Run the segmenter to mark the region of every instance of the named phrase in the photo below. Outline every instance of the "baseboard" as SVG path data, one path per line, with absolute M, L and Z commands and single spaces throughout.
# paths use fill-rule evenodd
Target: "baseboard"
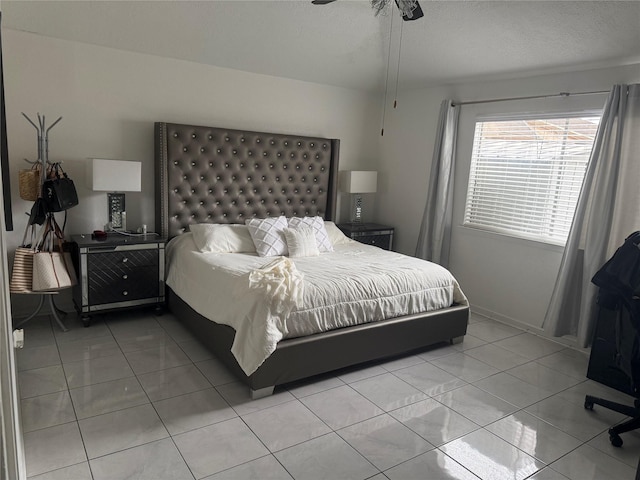
M 566 335 L 561 337 L 555 337 L 550 335 L 541 328 L 526 323 L 473 304 L 470 306 L 472 314 L 476 314 L 485 317 L 503 324 L 521 329 L 545 339 L 579 351 L 585 353 L 589 354 L 591 348 L 583 348 L 578 346 L 577 339 L 575 336 Z
M 519 328 L 520 328 L 529 332 L 543 334 L 542 328 L 531 325 L 513 318 L 509 317 L 479 306 L 475 305 L 471 305 L 471 311 L 473 314 L 477 314 L 499 322 L 505 324 Z

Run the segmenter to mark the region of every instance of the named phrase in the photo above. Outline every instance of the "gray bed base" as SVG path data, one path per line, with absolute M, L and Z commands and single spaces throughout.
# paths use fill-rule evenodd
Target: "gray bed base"
M 235 331 L 231 327 L 211 321 L 196 312 L 169 288 L 168 295 L 169 309 L 183 323 L 243 382 L 249 386 L 253 399 L 272 394 L 275 386 L 366 362 L 404 354 L 446 341 L 459 342 L 466 332 L 469 311 L 467 306 L 453 306 L 442 310 L 342 328 L 310 336 L 281 340 L 276 349 L 252 375 L 248 376 L 242 371 L 231 351 Z
M 246 218 L 274 216 L 321 216 L 326 220 L 336 220 L 338 166 L 340 141 L 336 139 L 166 123 L 155 123 L 156 193 L 156 229 L 163 237 L 170 238 L 182 234 L 192 223 L 244 223 Z M 248 384 L 254 397 L 270 395 L 275 386 L 369 361 L 403 354 L 441 342 L 458 340 L 466 334 L 469 311 L 467 306 L 454 306 L 436 311 L 343 328 L 324 333 L 281 341 L 272 355 L 250 376 L 245 375 L 230 351 L 234 335 L 232 327 L 214 323 L 198 314 L 168 288 L 168 307 L 240 380 Z

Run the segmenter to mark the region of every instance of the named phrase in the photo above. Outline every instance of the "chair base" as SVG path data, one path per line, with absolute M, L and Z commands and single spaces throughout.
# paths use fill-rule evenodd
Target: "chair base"
M 634 406 L 630 406 L 614 402 L 601 398 L 585 395 L 584 409 L 593 410 L 594 404 L 600 405 L 606 408 L 617 412 L 632 418 L 609 429 L 608 431 L 611 444 L 616 447 L 620 447 L 624 444 L 620 434 L 640 428 L 640 399 L 635 399 Z

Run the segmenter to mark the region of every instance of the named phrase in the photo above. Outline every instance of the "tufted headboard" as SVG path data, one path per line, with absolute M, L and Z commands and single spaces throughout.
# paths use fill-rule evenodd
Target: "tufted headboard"
M 339 150 L 340 140 L 207 127 L 164 123 L 155 123 L 156 196 L 156 230 L 163 236 L 171 238 L 184 232 L 192 223 L 244 223 L 246 218 L 278 216 L 321 216 L 328 220 L 335 220 Z

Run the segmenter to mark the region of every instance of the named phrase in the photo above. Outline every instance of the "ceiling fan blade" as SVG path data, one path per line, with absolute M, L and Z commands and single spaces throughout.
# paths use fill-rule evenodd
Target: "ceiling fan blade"
M 323 5 L 331 3 L 337 0 L 312 0 L 312 2 L 311 3 L 315 5 Z
M 416 20 L 423 17 L 424 15 L 422 10 L 418 2 L 416 2 L 415 7 L 411 13 L 411 17 L 406 14 L 402 15 L 403 20 L 407 21 L 411 21 Z M 396 0 L 396 4 L 399 8 L 398 2 L 397 0 Z

